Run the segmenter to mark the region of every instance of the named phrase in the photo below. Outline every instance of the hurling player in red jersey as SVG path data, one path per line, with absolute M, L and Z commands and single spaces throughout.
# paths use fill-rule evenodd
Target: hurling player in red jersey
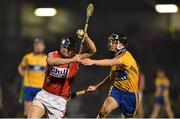
M 58 51 L 51 52 L 48 54 L 47 63 L 46 78 L 44 83 L 43 90 L 38 93 L 35 98 L 33 102 L 33 105 L 30 110 L 28 116 L 28 118 L 39 118 L 43 116 L 46 110 L 47 114 L 48 112 L 48 117 L 51 118 L 58 118 L 56 119 L 62 118 L 65 116 L 66 108 L 66 103 L 70 96 L 70 93 L 71 85 L 75 76 L 76 76 L 79 65 L 78 61 L 81 59 L 85 58 L 90 57 L 96 52 L 96 48 L 93 42 L 89 37 L 87 33 L 84 34 L 83 30 L 78 30 L 77 33 L 78 36 L 81 37 L 85 34 L 85 42 L 87 45 L 89 49 L 87 52 L 80 55 L 75 52 L 77 49 L 77 41 L 74 39 L 70 37 L 65 37 L 61 39 L 61 41 L 60 46 Z

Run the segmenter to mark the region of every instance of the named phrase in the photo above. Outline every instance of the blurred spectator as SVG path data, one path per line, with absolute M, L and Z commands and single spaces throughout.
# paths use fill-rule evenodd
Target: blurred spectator
M 44 55 L 45 45 L 43 39 L 39 38 L 36 38 L 34 42 L 34 51 L 25 55 L 22 60 L 18 68 L 19 74 L 23 77 L 23 81 L 22 85 L 23 85 L 21 90 L 20 97 L 20 101 L 22 100 L 21 98 L 24 97 L 24 116 L 26 117 L 30 108 L 32 104 L 32 102 L 37 93 L 40 91 L 43 85 L 44 81 L 45 74 L 46 60 L 47 57 L 45 53 Z
M 157 76 L 155 80 L 156 91 L 155 94 L 155 101 L 153 109 L 151 116 L 151 118 L 157 118 L 159 114 L 161 107 L 164 106 L 167 114 L 169 118 L 173 118 L 174 117 L 173 110 L 172 112 L 169 96 L 169 90 L 170 82 L 168 78 L 163 71 L 159 70 L 158 72 L 157 70 Z
M 136 115 L 138 118 L 143 118 L 144 116 L 143 100 L 143 93 L 145 86 L 145 77 L 142 71 L 141 70 L 142 69 L 138 69 L 140 70 L 139 76 L 139 83 L 138 88 L 139 86 L 139 93 L 138 91 L 139 95 L 139 104 Z

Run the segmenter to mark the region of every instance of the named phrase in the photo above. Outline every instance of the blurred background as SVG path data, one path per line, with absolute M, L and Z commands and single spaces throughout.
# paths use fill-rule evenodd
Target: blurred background
M 1 97 L 0 113 L 0 117 L 20 117 L 23 110 L 23 105 L 18 103 L 20 88 L 21 77 L 17 71 L 17 67 L 24 55 L 33 50 L 33 41 L 35 37 L 42 37 L 45 39 L 46 47 L 46 53 L 57 50 L 59 37 L 68 35 L 76 37 L 76 30 L 84 27 L 86 11 L 86 6 L 91 2 L 95 5 L 95 10 L 90 22 L 88 30 L 89 35 L 93 40 L 97 47 L 97 53 L 92 57 L 96 59 L 107 58 L 111 57 L 107 47 L 107 38 L 112 33 L 127 34 L 129 44 L 128 49 L 134 56 L 141 68 L 146 80 L 146 86 L 144 92 L 144 105 L 145 117 L 149 117 L 153 107 L 155 87 L 154 85 L 155 73 L 157 69 L 161 69 L 165 71 L 170 80 L 170 97 L 175 117 L 180 117 L 180 85 L 180 22 L 180 12 L 172 13 L 158 13 L 155 9 L 155 5 L 159 3 L 171 3 L 176 5 L 180 8 L 180 1 L 154 0 L 0 0 L 0 45 L 1 49 L 0 66 L 0 85 L 2 93 Z M 67 108 L 69 117 L 95 117 L 98 113 L 108 93 L 104 90 L 77 97 L 69 102 Z M 73 84 L 72 89 L 74 92 L 88 87 L 88 85 L 93 85 L 99 82 L 108 74 L 110 68 L 92 66 L 94 67 L 87 67 L 81 66 L 77 76 Z M 57 11 L 52 17 L 41 17 L 34 13 L 37 8 L 53 8 Z M 119 110 L 115 110 L 109 117 L 119 117 Z M 162 112 L 159 117 L 166 117 L 166 114 Z

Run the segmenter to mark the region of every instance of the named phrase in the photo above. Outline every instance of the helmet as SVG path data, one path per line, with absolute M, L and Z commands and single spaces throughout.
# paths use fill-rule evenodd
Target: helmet
M 78 44 L 77 40 L 71 37 L 67 36 L 62 38 L 61 39 L 61 46 L 68 49 L 75 51 L 77 50 Z
M 35 46 L 37 44 L 40 43 L 44 44 L 44 39 L 42 38 L 35 38 L 34 43 Z
M 34 53 L 36 54 L 40 54 L 44 53 L 45 48 L 45 44 L 43 38 L 35 38 L 33 43 L 34 47 Z M 40 45 L 40 46 L 39 47 L 39 45 Z
M 120 41 L 124 46 L 125 48 L 128 44 L 127 39 L 127 37 L 123 35 L 120 35 L 113 33 L 109 36 L 108 40 L 111 41 Z

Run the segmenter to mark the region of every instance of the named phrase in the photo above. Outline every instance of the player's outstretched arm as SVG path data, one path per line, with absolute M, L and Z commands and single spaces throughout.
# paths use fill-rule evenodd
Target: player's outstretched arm
M 94 43 L 88 35 L 87 33 L 84 34 L 84 31 L 80 29 L 79 29 L 76 34 L 77 34 L 77 35 L 79 38 L 83 36 L 84 35 L 85 39 L 85 43 L 86 43 L 89 49 L 88 50 L 88 51 L 82 54 L 82 58 L 86 58 L 90 57 L 95 54 L 96 50 L 97 51 L 96 47 Z
M 120 60 L 116 58 L 110 59 L 95 60 L 94 60 L 87 58 L 80 61 L 80 62 L 85 65 L 89 66 L 94 65 L 103 66 L 107 66 L 120 65 L 121 64 Z
M 48 55 L 47 61 L 48 65 L 59 65 L 71 63 L 79 61 L 81 59 L 81 55 L 78 54 L 76 55 L 72 58 L 66 59 L 68 58 L 64 59 L 66 58 L 56 58 L 52 57 L 51 53 L 49 54 Z

